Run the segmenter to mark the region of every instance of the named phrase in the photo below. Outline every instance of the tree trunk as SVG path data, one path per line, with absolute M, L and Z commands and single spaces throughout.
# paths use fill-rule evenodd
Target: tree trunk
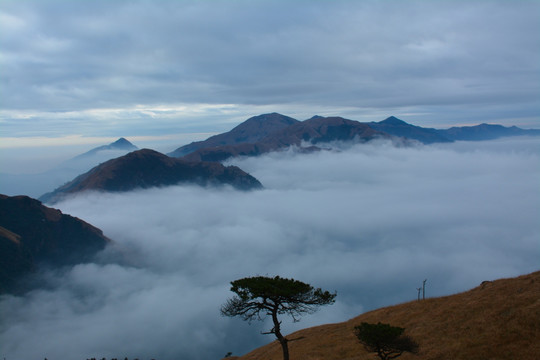
M 277 314 L 277 308 L 276 311 L 272 311 L 272 318 L 274 325 L 274 333 L 281 345 L 283 353 L 283 360 L 289 360 L 288 341 L 281 333 L 280 330 L 280 322 L 278 321 Z

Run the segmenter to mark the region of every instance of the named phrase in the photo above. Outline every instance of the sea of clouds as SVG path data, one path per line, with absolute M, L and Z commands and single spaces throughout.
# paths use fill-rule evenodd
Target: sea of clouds
M 397 148 L 385 142 L 357 145 L 339 150 L 300 155 L 292 151 L 230 161 L 261 180 L 266 189 L 252 192 L 180 186 L 116 194 L 85 194 L 54 205 L 64 212 L 79 217 L 101 229 L 115 244 L 98 256 L 95 262 L 40 274 L 44 288 L 22 296 L 0 296 L 0 357 L 7 359 L 74 359 L 122 357 L 160 360 L 219 359 L 229 352 L 238 356 L 275 339 L 259 333 L 271 329 L 270 322 L 249 323 L 220 316 L 220 307 L 231 295 L 229 281 L 255 275 L 292 277 L 337 293 L 337 302 L 293 324 L 291 319 L 282 318 L 285 333 L 319 324 L 343 321 L 375 308 L 417 299 L 417 289 L 426 278 L 426 297 L 440 296 L 468 290 L 486 280 L 520 275 L 540 269 L 540 138 L 521 138 L 482 142 Z

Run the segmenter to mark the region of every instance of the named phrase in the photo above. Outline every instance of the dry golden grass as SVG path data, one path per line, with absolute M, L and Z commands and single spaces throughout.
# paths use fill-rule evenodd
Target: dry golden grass
M 374 354 L 366 352 L 356 339 L 353 329 L 362 322 L 381 322 L 406 328 L 406 333 L 419 343 L 421 352 L 417 355 L 405 354 L 399 359 L 480 360 L 526 359 L 531 360 L 540 359 L 540 271 L 511 279 L 503 279 L 484 283 L 476 288 L 460 294 L 411 302 L 375 310 L 361 315 L 346 322 L 319 326 L 298 331 L 287 336 L 290 339 L 297 339 L 289 343 L 291 360 L 350 360 L 375 359 Z M 281 346 L 275 341 L 236 359 L 241 360 L 282 360 Z

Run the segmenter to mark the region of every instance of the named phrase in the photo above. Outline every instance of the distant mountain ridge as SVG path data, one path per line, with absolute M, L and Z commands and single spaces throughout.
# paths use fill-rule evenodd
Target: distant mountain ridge
M 9 195 L 26 195 L 37 198 L 44 193 L 58 187 L 84 172 L 103 162 L 124 155 L 139 148 L 124 138 L 119 139 L 107 145 L 100 146 L 66 160 L 53 168 L 40 173 L 24 174 L 18 174 L 0 173 L 2 180 L 0 183 L 0 192 Z
M 480 141 L 497 139 L 502 137 L 521 136 L 540 136 L 540 130 L 536 129 L 522 129 L 515 126 L 510 127 L 494 124 L 483 124 L 472 126 L 454 127 L 447 129 L 439 129 L 419 127 L 408 123 L 393 116 L 382 121 L 368 123 L 371 127 L 378 130 L 395 136 L 402 137 L 418 141 L 424 144 L 441 143 L 457 141 Z
M 540 130 L 536 129 L 522 129 L 515 126 L 510 127 L 506 127 L 496 124 L 488 124 L 485 123 L 473 126 L 454 127 L 444 130 L 438 130 L 438 133 L 452 140 L 469 141 L 475 141 L 492 140 L 503 137 L 518 136 L 540 136 Z
M 19 281 L 26 275 L 34 271 L 42 264 L 56 266 L 70 265 L 88 261 L 99 251 L 103 250 L 110 240 L 104 236 L 101 230 L 77 218 L 64 214 L 58 210 L 44 206 L 41 202 L 26 196 L 17 196 L 11 197 L 0 194 L 0 293 L 18 289 Z
M 379 122 L 372 122 L 368 123 L 370 127 L 388 134 L 415 140 L 425 144 L 451 142 L 453 141 L 449 137 L 442 134 L 438 130 L 430 128 L 425 128 L 409 124 L 393 116 Z
M 133 151 L 138 149 L 138 147 L 134 145 L 125 138 L 122 137 L 117 140 L 107 145 L 100 146 L 92 149 L 84 153 L 77 156 L 72 159 L 73 160 L 94 156 L 101 152 L 109 150 Z
M 182 183 L 195 184 L 204 186 L 211 185 L 229 185 L 241 190 L 248 190 L 262 188 L 261 183 L 256 179 L 235 166 L 225 166 L 219 163 L 201 162 L 194 163 L 181 159 L 169 157 L 156 151 L 148 149 L 142 149 L 108 161 L 97 166 L 57 189 L 40 197 L 41 202 L 54 203 L 66 195 L 90 190 L 116 192 L 124 192 L 139 188 L 145 188 L 174 185 Z
M 412 125 L 405 122 L 392 116 L 378 123 L 370 123 L 370 126 L 393 135 L 404 137 L 416 140 L 426 144 L 459 141 L 477 141 L 492 140 L 504 137 L 521 136 L 540 136 L 540 129 L 522 129 L 515 126 L 507 127 L 496 124 L 482 124 L 471 126 L 454 127 L 447 129 L 443 129 L 425 128 Z
M 181 157 L 188 154 L 203 148 L 217 147 L 222 146 L 233 145 L 243 143 L 255 143 L 272 133 L 299 122 L 298 120 L 276 113 L 271 113 L 252 117 L 237 126 L 228 132 L 213 136 L 203 141 L 192 142 L 175 150 L 167 155 L 174 157 Z
M 392 139 L 392 136 L 374 129 L 367 124 L 338 117 L 324 117 L 316 116 L 304 121 L 296 121 L 287 126 L 266 133 L 264 137 L 258 136 L 259 140 L 252 143 L 244 142 L 221 146 L 202 147 L 182 157 L 189 161 L 223 161 L 234 156 L 255 156 L 274 151 L 282 150 L 294 146 L 305 152 L 320 150 L 319 144 L 335 141 L 349 141 L 366 142 L 378 138 Z M 272 114 L 275 118 L 284 115 Z M 250 138 L 258 138 L 253 133 Z
M 518 128 L 484 124 L 468 127 L 456 127 L 445 130 L 415 126 L 393 116 L 379 122 L 364 123 L 339 117 L 324 117 L 316 115 L 307 120 L 301 121 L 276 113 L 272 113 L 252 117 L 228 132 L 213 136 L 205 140 L 192 143 L 179 148 L 168 154 L 174 157 L 180 157 L 190 161 L 224 161 L 229 158 L 237 156 L 256 156 L 268 152 L 281 150 L 294 146 L 303 151 L 312 151 L 320 149 L 317 145 L 325 142 L 354 140 L 364 142 L 379 138 L 391 139 L 395 141 L 400 138 L 404 141 L 417 141 L 424 144 L 445 143 L 460 140 L 476 141 L 500 138 L 505 136 L 528 135 L 536 136 L 540 134 L 540 130 L 527 130 Z
M 457 140 L 490 139 L 504 136 L 527 135 L 540 135 L 540 130 L 525 130 L 514 127 L 509 128 L 499 125 L 482 125 L 441 130 L 421 127 L 409 124 L 393 116 L 379 122 L 364 123 L 339 117 L 330 117 L 314 116 L 307 120 L 301 121 L 276 113 L 271 113 L 252 117 L 227 132 L 213 136 L 203 141 L 194 142 L 176 149 L 169 156 L 147 149 L 139 150 L 103 163 L 53 191 L 39 198 L 45 202 L 53 202 L 68 194 L 87 190 L 108 191 L 127 191 L 135 189 L 189 183 L 205 186 L 211 184 L 228 184 L 238 189 L 254 189 L 263 187 L 259 181 L 236 167 L 224 167 L 219 163 L 236 156 L 256 156 L 266 153 L 294 148 L 300 152 L 311 152 L 333 147 L 335 142 L 350 142 L 363 143 L 378 139 L 386 139 L 398 144 L 412 144 L 418 142 L 425 144 L 451 142 Z M 113 147 L 118 148 L 129 149 L 134 146 L 126 140 L 122 138 L 110 145 L 94 149 L 85 154 Z

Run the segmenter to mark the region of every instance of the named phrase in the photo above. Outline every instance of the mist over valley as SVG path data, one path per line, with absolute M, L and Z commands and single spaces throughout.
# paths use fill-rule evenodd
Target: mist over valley
M 283 322 L 285 333 L 310 326 L 347 320 L 365 311 L 414 299 L 418 285 L 427 278 L 427 296 L 446 295 L 471 288 L 483 281 L 537 271 L 540 204 L 537 186 L 540 180 L 538 137 L 515 137 L 483 142 L 460 142 L 397 147 L 390 140 L 376 140 L 365 143 L 334 143 L 334 150 L 300 153 L 293 148 L 252 157 L 237 157 L 224 162 L 242 169 L 263 183 L 264 189 L 247 192 L 227 188 L 206 188 L 190 185 L 135 190 L 121 193 L 84 192 L 53 205 L 64 213 L 81 218 L 102 230 L 114 242 L 93 261 L 70 267 L 40 271 L 41 287 L 21 296 L 5 295 L 1 297 L 2 320 L 0 330 L 0 343 L 7 358 L 55 358 L 117 357 L 206 359 L 223 357 L 227 352 L 240 355 L 273 340 L 259 334 L 271 324 L 224 318 L 219 315 L 220 305 L 230 296 L 229 281 L 251 275 L 276 275 L 295 278 L 338 293 L 336 304 L 302 319 L 300 323 Z

